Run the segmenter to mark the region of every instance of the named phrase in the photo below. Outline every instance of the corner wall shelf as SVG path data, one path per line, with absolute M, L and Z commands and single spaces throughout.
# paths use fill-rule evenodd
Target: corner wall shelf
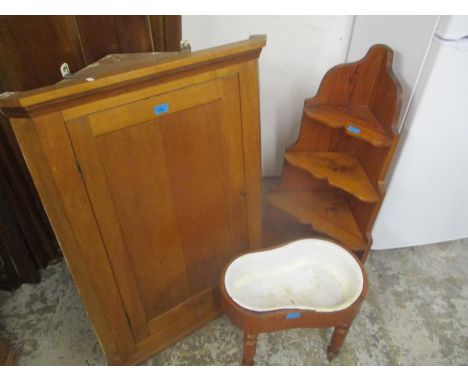
M 313 176 L 320 179 L 326 179 L 330 185 L 352 194 L 357 198 L 365 202 L 377 202 L 380 198 L 378 193 L 367 176 L 359 162 L 354 155 L 344 152 L 285 152 L 285 159 L 289 164 L 308 172 Z
M 347 134 L 364 140 L 375 146 L 384 147 L 390 146 L 392 142 L 392 133 L 385 130 L 370 110 L 365 108 L 355 109 L 340 107 L 305 106 L 304 113 L 306 117 L 315 120 L 332 128 L 343 128 Z
M 339 193 L 333 191 L 311 192 L 273 192 L 268 195 L 268 200 L 272 205 L 296 218 L 300 223 L 311 225 L 314 230 L 325 234 L 339 241 L 343 242 L 345 246 L 354 251 L 363 251 L 366 247 L 366 243 L 354 219 L 353 215 L 344 199 Z
M 357 254 L 364 263 L 372 244 L 371 230 L 384 197 L 384 179 L 398 142 L 398 134 L 394 131 L 401 108 L 401 86 L 392 71 L 393 50 L 384 45 L 373 45 L 362 60 L 348 64 L 340 65 L 329 70 L 323 79 L 316 95 L 305 101 L 299 139 L 286 150 L 283 172 L 280 183 L 267 197 L 270 207 L 282 211 L 300 223 L 311 226 L 311 236 L 314 231 L 330 237 Z

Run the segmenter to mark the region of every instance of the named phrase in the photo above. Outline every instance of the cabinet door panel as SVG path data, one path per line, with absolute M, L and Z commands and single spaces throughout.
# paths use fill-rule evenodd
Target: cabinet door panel
M 130 258 L 142 301 L 148 318 L 154 317 L 173 306 L 183 302 L 189 295 L 186 271 L 176 219 L 174 215 L 174 201 L 171 194 L 164 151 L 161 140 L 161 131 L 166 121 L 162 120 L 157 122 L 134 126 L 101 136 L 97 140 L 101 159 L 105 172 L 114 206 Z
M 203 291 L 216 286 L 223 267 L 230 258 L 248 248 L 247 220 L 242 142 L 242 128 L 240 118 L 239 86 L 237 76 L 231 76 L 104 111 L 68 122 L 68 128 L 73 146 L 94 211 L 136 340 L 141 340 L 148 336 L 148 323 L 154 319 Z M 168 112 L 157 115 L 152 108 L 162 102 L 168 103 Z
M 233 245 L 231 234 L 231 223 L 228 196 L 229 192 L 228 165 L 224 151 L 223 132 L 220 127 L 221 117 L 221 101 L 216 101 L 175 116 L 172 121 L 168 119 L 161 125 L 161 132 L 172 197 L 174 201 L 173 212 L 178 224 L 180 238 L 183 249 L 191 292 L 198 292 L 218 282 L 219 276 Z M 189 128 L 194 134 L 187 133 Z

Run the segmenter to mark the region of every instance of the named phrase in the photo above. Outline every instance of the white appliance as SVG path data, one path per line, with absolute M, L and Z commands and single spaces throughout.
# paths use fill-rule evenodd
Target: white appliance
M 437 27 L 412 100 L 401 131 L 400 147 L 395 156 L 396 164 L 389 183 L 387 194 L 373 230 L 374 249 L 397 248 L 439 242 L 468 237 L 468 16 L 442 16 Z

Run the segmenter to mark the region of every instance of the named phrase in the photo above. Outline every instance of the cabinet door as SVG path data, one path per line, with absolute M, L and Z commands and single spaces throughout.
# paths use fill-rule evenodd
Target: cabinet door
M 248 248 L 248 238 L 238 76 L 229 76 L 113 108 L 68 121 L 67 126 L 77 160 L 136 341 L 158 335 L 158 331 L 164 331 L 165 337 L 182 333 L 185 325 L 192 325 L 192 321 L 203 320 L 203 311 L 209 305 L 223 268 L 229 259 Z

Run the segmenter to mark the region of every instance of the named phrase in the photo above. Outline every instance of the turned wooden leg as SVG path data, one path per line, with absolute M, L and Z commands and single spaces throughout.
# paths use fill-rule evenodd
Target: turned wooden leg
M 10 366 L 15 364 L 15 357 L 16 359 L 14 352 L 11 351 L 7 349 L 6 345 L 0 340 L 0 367 L 3 366 Z
M 257 335 L 256 334 L 252 334 L 244 333 L 244 343 L 243 354 L 242 365 L 247 366 L 253 366 L 254 362 L 254 358 L 256 350 L 257 339 Z
M 343 325 L 335 327 L 331 339 L 330 344 L 327 350 L 327 358 L 330 362 L 337 356 L 344 341 L 348 333 L 350 327 L 350 323 L 346 325 Z

